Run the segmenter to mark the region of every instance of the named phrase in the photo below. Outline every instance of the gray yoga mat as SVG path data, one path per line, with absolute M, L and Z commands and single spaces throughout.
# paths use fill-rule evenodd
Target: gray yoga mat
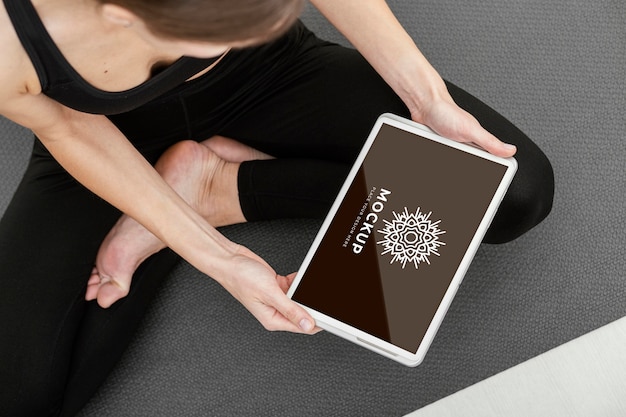
M 626 7 L 622 1 L 512 1 L 393 0 L 388 2 L 441 74 L 492 105 L 530 135 L 545 151 L 555 167 L 557 186 L 553 212 L 545 222 L 522 238 L 503 246 L 482 245 L 422 366 L 409 369 L 327 333 L 310 337 L 265 331 L 222 287 L 181 262 L 153 304 L 137 336 L 117 368 L 80 416 L 209 416 L 244 415 L 277 416 L 400 416 L 434 401 L 623 316 L 626 312 L 624 269 L 626 204 L 624 171 L 625 145 Z M 281 273 L 296 271 L 317 229 L 318 221 L 293 220 L 242 225 L 222 229 L 228 237 L 251 248 L 267 259 Z M 19 177 L 30 146 L 29 134 L 1 119 L 0 150 L 1 169 L 0 206 L 3 210 Z M 318 14 L 308 8 L 304 20 L 323 37 L 345 42 Z

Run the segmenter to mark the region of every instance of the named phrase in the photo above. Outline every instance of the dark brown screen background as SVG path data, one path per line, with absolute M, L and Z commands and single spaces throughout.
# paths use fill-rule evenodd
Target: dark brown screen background
M 411 352 L 415 353 L 463 257 L 506 170 L 505 166 L 455 149 L 388 125 L 384 123 L 298 287 L 292 298 L 302 304 Z M 429 221 L 441 220 L 437 227 L 446 232 L 437 237 L 446 244 L 438 248 L 439 257 L 432 254 L 428 258 L 430 264 L 422 261 L 416 269 L 413 263 L 392 262 L 393 256 L 389 254 L 381 255 L 384 245 L 376 243 L 385 239 L 384 220 L 394 221 L 394 213 L 403 213 L 405 209 L 414 214 L 418 208 L 424 213 L 432 212 Z M 367 241 L 360 253 L 354 254 L 352 245 L 381 188 L 391 191 Z M 359 220 L 359 215 L 366 204 L 367 208 Z M 371 201 L 367 203 L 368 195 L 373 192 Z M 350 233 L 356 223 L 356 231 Z

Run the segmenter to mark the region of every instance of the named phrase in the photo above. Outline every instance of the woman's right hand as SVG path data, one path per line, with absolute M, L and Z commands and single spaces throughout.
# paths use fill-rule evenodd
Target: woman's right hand
M 245 247 L 239 246 L 237 253 L 233 256 L 230 271 L 227 275 L 217 280 L 230 294 L 243 304 L 246 309 L 269 331 L 289 331 L 297 333 L 313 334 L 320 330 L 315 324 L 314 320 L 306 310 L 287 297 L 286 293 L 296 275 L 280 276 L 261 258 Z
M 219 275 L 214 277 L 221 285 L 248 309 L 267 330 L 278 331 L 279 330 L 311 334 L 321 330 L 315 327 L 314 320 L 303 308 L 288 298 L 286 294 L 296 274 L 286 276 L 278 275 L 262 258 L 243 246 L 233 244 L 235 250 L 228 260 L 226 266 Z M 130 264 L 130 269 L 120 260 L 128 250 L 116 250 L 110 247 L 115 230 L 114 228 L 102 245 L 98 254 L 96 265 L 89 280 L 86 296 L 87 300 L 97 300 L 101 307 L 108 308 L 115 302 L 125 297 L 129 292 L 133 273 L 138 265 L 137 263 Z

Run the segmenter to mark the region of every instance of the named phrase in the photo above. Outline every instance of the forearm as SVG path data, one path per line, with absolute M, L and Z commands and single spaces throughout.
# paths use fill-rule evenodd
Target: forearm
M 59 128 L 36 132 L 44 144 L 63 167 L 75 178 L 89 189 L 139 222 L 185 259 L 203 271 L 215 277 L 219 276 L 237 247 L 221 235 L 179 197 L 115 127 L 104 116 L 80 115 L 58 124 Z
M 395 17 L 384 0 L 310 0 L 320 11 L 359 51 L 403 100 L 413 114 L 419 111 L 424 104 L 447 93 L 445 85 L 437 72 L 427 60 Z

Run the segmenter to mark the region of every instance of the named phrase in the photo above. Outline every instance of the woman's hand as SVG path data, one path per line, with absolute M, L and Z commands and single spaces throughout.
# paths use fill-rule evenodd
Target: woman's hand
M 472 115 L 459 107 L 450 96 L 442 81 L 443 89 L 437 96 L 424 101 L 421 105 L 411 110 L 411 115 L 413 120 L 428 126 L 440 135 L 460 142 L 473 144 L 495 155 L 503 157 L 512 157 L 516 151 L 516 146 L 503 142 L 484 129 Z
M 426 125 L 442 136 L 461 142 L 472 143 L 496 155 L 506 157 L 512 156 L 515 152 L 515 146 L 505 144 L 483 129 L 475 118 L 457 106 L 450 96 L 442 79 L 416 46 L 413 40 L 402 27 L 384 0 L 310 0 L 331 23 L 347 38 L 400 97 L 410 110 L 413 120 Z
M 268 330 L 313 334 L 320 330 L 315 325 L 314 319 L 301 307 L 285 295 L 295 277 L 295 273 L 287 276 L 278 275 L 264 260 L 245 247 L 240 246 L 229 262 L 228 273 L 216 280 L 232 295 Z M 99 256 L 96 265 L 89 280 L 86 299 L 91 300 L 96 299 L 101 307 L 108 308 L 115 302 L 123 298 L 128 294 L 132 279 L 132 270 L 128 273 L 121 273 L 114 258 L 110 257 Z
M 232 258 L 232 266 L 230 274 L 218 280 L 226 290 L 246 307 L 268 331 L 288 331 L 299 333 L 313 334 L 321 330 L 315 326 L 315 320 L 300 306 L 285 295 L 295 277 L 295 273 L 287 276 L 278 275 L 267 263 L 247 248 L 240 246 L 238 253 Z

